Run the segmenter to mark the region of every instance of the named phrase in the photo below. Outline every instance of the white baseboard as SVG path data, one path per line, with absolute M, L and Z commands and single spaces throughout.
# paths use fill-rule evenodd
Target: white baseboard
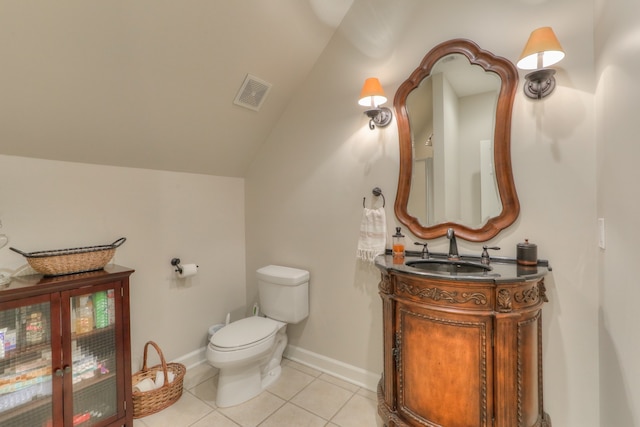
M 192 352 L 171 361 L 183 364 L 188 370 L 193 368 L 203 363 L 207 362 L 206 357 L 206 347 L 202 347 Z
M 370 372 L 352 365 L 294 346 L 288 345 L 284 352 L 284 357 L 317 370 L 323 372 L 374 392 L 376 391 L 381 374 Z M 173 362 L 182 363 L 189 370 L 203 363 L 207 363 L 206 356 L 206 347 L 202 347 L 192 352 L 182 356 L 172 361 Z
M 379 373 L 374 373 L 316 353 L 294 346 L 290 345 L 285 349 L 284 356 L 289 359 L 318 370 L 369 390 L 375 392 L 381 376 Z

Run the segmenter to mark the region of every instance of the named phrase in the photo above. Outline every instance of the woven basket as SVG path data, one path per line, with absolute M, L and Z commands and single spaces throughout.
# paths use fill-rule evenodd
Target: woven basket
M 54 276 L 93 271 L 100 270 L 112 259 L 115 253 L 115 249 L 124 243 L 126 238 L 122 237 L 109 245 L 64 249 L 26 253 L 12 247 L 10 249 L 24 256 L 31 267 L 36 271 L 47 276 Z
M 186 371 L 186 367 L 179 363 L 166 363 L 163 353 L 155 342 L 150 341 L 145 344 L 142 370 L 141 370 L 132 375 L 132 385 L 134 388 L 132 395 L 133 405 L 133 418 L 140 418 L 160 411 L 168 407 L 177 401 L 181 397 L 183 390 L 183 381 Z M 164 384 L 159 388 L 147 391 L 141 391 L 135 390 L 135 386 L 142 381 L 146 379 L 150 379 L 155 381 L 156 376 L 158 372 L 163 372 L 164 376 Z M 153 346 L 159 355 L 161 363 L 150 368 L 147 368 L 147 351 L 149 345 Z M 172 382 L 168 382 L 169 372 L 174 373 L 174 378 Z

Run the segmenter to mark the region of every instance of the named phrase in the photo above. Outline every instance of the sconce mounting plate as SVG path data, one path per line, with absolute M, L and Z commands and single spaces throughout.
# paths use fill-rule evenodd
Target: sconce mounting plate
M 372 130 L 376 127 L 384 127 L 388 125 L 391 121 L 392 117 L 392 113 L 390 109 L 386 107 L 379 107 L 364 111 L 365 113 L 370 119 L 369 126 Z
M 554 75 L 556 70 L 550 69 L 541 69 L 532 72 L 526 75 L 523 89 L 526 96 L 530 98 L 539 100 L 550 94 L 554 89 L 556 85 L 556 81 Z

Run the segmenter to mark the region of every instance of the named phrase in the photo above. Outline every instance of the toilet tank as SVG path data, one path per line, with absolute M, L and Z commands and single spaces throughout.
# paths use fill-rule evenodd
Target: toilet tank
M 261 311 L 269 318 L 288 323 L 298 323 L 307 317 L 309 313 L 309 271 L 283 266 L 270 265 L 257 270 L 258 288 Z

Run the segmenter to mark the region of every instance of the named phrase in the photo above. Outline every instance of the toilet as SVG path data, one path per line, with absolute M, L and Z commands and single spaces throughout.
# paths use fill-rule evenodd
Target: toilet
M 211 338 L 207 348 L 207 360 L 213 366 L 219 369 L 216 402 L 217 407 L 226 407 L 238 405 L 256 396 L 280 376 L 282 355 L 287 344 L 286 326 L 290 323 L 298 323 L 308 317 L 309 309 L 308 289 L 309 285 L 309 271 L 282 266 L 270 265 L 257 270 L 258 289 L 261 312 L 268 317 L 254 316 L 232 322 L 217 331 Z

